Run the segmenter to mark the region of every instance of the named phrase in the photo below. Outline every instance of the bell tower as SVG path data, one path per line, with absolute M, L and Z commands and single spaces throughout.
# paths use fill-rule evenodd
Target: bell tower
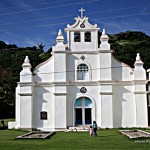
M 65 28 L 65 30 L 67 33 L 67 44 L 69 51 L 98 51 L 98 35 L 99 27 L 98 29 L 97 24 L 93 25 L 88 22 L 89 18 L 85 16 L 84 16 L 83 12 L 86 10 L 82 8 L 79 11 L 81 12 L 81 16 L 79 16 L 75 18 L 76 22 L 72 25 L 67 24 L 67 28 Z

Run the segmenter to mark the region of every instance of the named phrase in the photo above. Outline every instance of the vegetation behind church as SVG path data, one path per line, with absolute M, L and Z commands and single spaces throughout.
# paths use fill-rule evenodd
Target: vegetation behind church
M 28 55 L 32 66 L 32 70 L 40 63 L 48 59 L 51 55 L 51 47 L 46 53 L 44 50 L 44 45 L 40 44 L 37 46 L 21 48 L 16 46 L 16 45 L 9 44 L 9 45 L 2 41 L 0 41 L 0 119 L 5 118 L 11 118 L 15 116 L 15 87 L 17 86 L 17 82 L 19 82 L 19 76 L 20 72 L 22 69 L 22 64 L 26 55 Z M 109 42 L 111 45 L 111 49 L 114 50 L 114 56 L 120 60 L 121 61 L 133 67 L 137 53 L 140 53 L 141 58 L 144 63 L 144 68 L 149 70 L 150 66 L 150 36 L 146 35 L 145 33 L 132 31 L 126 31 L 128 32 L 123 32 L 116 34 L 110 34 L 109 36 L 110 38 Z M 99 33 L 99 38 L 101 34 L 102 33 Z

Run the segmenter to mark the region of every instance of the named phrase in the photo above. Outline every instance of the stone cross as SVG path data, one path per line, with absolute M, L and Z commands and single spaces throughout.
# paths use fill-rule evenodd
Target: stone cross
M 83 18 L 83 12 L 86 10 L 82 8 L 79 10 L 81 13 L 81 18 Z

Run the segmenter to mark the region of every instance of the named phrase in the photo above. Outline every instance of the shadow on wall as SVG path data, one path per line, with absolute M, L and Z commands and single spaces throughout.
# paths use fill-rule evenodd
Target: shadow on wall
M 67 93 L 68 93 L 67 98 L 67 126 L 74 126 L 73 121 L 73 117 L 74 119 L 75 115 L 74 113 L 73 115 L 74 109 L 74 103 L 73 103 L 77 96 L 77 94 L 81 93 L 80 92 L 80 88 L 79 88 L 76 86 L 68 86 Z M 74 117 L 72 116 L 74 115 Z M 73 91 L 75 92 L 72 92 Z
M 51 118 L 50 108 L 51 104 L 50 100 L 52 99 L 51 97 L 52 92 L 49 92 L 51 91 L 41 86 L 37 86 L 35 87 L 34 88 L 34 92 L 35 94 L 33 100 L 33 128 L 43 128 L 44 126 L 44 121 L 48 121 L 50 117 L 51 119 L 52 117 Z M 48 115 L 44 117 L 43 115 Z
M 148 126 L 150 126 L 150 106 L 148 106 Z
M 133 106 L 135 106 L 131 91 L 126 88 L 126 87 L 122 85 L 118 86 L 118 85 L 113 87 L 113 124 L 115 128 L 122 127 L 124 126 L 124 122 L 127 126 L 131 126 L 129 125 L 132 124 L 129 120 L 133 119 L 132 120 L 134 123 L 134 119 L 131 117 L 134 115 Z
M 132 81 L 133 79 L 133 70 L 128 65 L 124 64 L 119 61 L 113 56 L 112 57 L 112 80 L 116 81 L 114 85 L 113 86 L 113 121 L 114 127 L 120 127 L 127 126 L 129 127 L 134 126 L 135 122 L 135 108 L 136 106 L 135 101 L 133 95 L 133 91 L 132 91 L 134 86 L 132 84 L 130 85 L 125 85 L 121 82 L 119 81 Z
M 47 69 L 47 71 L 43 73 L 38 70 L 36 73 L 37 74 L 34 74 L 33 78 L 34 82 L 39 82 L 37 83 L 44 82 L 48 82 L 53 81 L 54 76 L 54 72 L 49 72 Z
M 66 64 L 66 70 L 68 71 L 67 74 L 67 79 L 65 80 L 70 81 L 75 81 L 75 73 L 76 67 L 75 69 L 76 65 L 75 63 L 77 59 L 80 63 L 81 60 L 77 57 L 71 54 L 69 54 L 67 55 Z

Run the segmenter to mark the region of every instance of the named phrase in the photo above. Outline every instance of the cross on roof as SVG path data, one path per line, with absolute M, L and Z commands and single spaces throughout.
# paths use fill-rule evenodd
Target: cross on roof
M 86 10 L 82 8 L 79 10 L 81 13 L 81 18 L 83 18 L 83 12 Z

